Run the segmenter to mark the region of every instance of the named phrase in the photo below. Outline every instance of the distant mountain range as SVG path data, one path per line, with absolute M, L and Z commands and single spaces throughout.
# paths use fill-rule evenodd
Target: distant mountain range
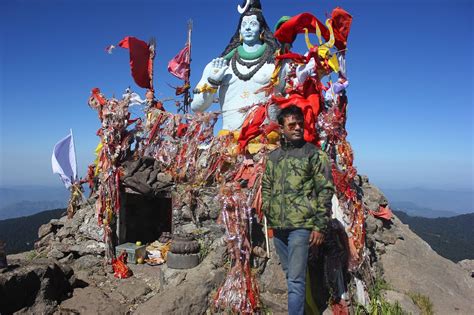
M 397 208 L 405 210 L 403 207 L 407 207 L 406 211 L 411 214 L 430 217 L 443 216 L 448 216 L 470 213 L 474 212 L 474 193 L 472 190 L 454 191 L 419 188 L 393 189 L 383 188 L 382 191 L 389 201 L 393 208 Z M 430 211 L 436 214 L 429 214 Z
M 403 212 L 399 211 L 394 211 L 398 218 L 404 223 L 409 225 L 410 229 L 428 243 L 438 254 L 455 262 L 465 259 L 474 259 L 474 213 L 459 215 L 454 217 L 444 218 L 427 218 L 410 216 Z
M 69 196 L 69 191 L 63 187 L 27 186 L 13 186 L 11 187 L 0 187 L 0 220 L 25 216 L 31 215 L 38 212 L 53 209 L 62 208 L 66 207 Z
M 45 211 L 29 216 L 4 220 L 0 220 L 0 240 L 5 241 L 7 254 L 12 254 L 32 250 L 36 241 L 38 238 L 38 230 L 40 226 L 48 222 L 52 219 L 60 218 L 66 211 L 66 209 L 56 209 Z
M 22 217 L 27 216 L 43 211 L 51 209 L 66 208 L 66 201 L 54 201 L 23 201 L 8 205 L 0 208 L 0 220 Z
M 69 196 L 69 191 L 63 186 L 56 186 L 52 187 L 44 186 L 2 186 L 0 189 L 0 208 L 23 201 L 62 201 L 66 202 Z
M 421 207 L 416 204 L 412 202 L 406 201 L 398 201 L 391 202 L 390 200 L 390 205 L 392 210 L 398 211 L 402 211 L 406 213 L 411 216 L 430 218 L 447 217 L 451 217 L 459 215 L 458 213 L 452 211 L 434 210 L 430 208 L 425 207 Z

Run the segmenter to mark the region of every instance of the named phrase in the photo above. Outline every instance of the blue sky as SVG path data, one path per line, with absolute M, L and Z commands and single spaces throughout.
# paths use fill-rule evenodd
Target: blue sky
M 194 20 L 191 82 L 196 84 L 206 63 L 220 54 L 235 31 L 238 19 L 236 5 L 242 1 L 223 0 L 207 1 L 49 1 L 8 0 L 0 2 L 0 185 L 19 185 L 28 184 L 61 185 L 59 178 L 51 173 L 50 159 L 53 145 L 68 133 L 70 127 L 74 130 L 80 175 L 85 175 L 86 166 L 94 159 L 93 151 L 98 141 L 95 133 L 99 126 L 98 114 L 86 105 L 92 87 L 100 87 L 106 96 L 120 95 L 128 85 L 143 96 L 144 90 L 135 85 L 130 75 L 127 50 L 117 49 L 110 56 L 103 49 L 129 35 L 146 40 L 153 36 L 157 38 L 157 56 L 155 62 L 155 81 L 159 98 L 173 96 L 174 91 L 166 84 L 179 85 L 179 81 L 167 73 L 166 64 L 182 47 L 185 41 L 187 19 Z M 473 189 L 473 5 L 471 1 L 326 1 L 262 0 L 265 16 L 271 27 L 283 15 L 295 15 L 302 12 L 311 12 L 323 21 L 336 5 L 343 7 L 354 16 L 348 45 L 347 64 L 350 85 L 348 89 L 349 102 L 347 131 L 355 153 L 355 163 L 360 173 L 368 175 L 371 181 L 383 187 L 397 188 L 418 186 L 428 188 Z M 298 40 L 295 50 L 303 52 L 302 38 Z M 168 110 L 174 110 L 172 103 L 165 103 Z

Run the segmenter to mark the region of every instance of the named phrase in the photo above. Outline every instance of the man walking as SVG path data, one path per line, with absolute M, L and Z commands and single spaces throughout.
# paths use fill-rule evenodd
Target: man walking
M 331 201 L 334 191 L 331 174 L 331 169 L 328 156 L 314 145 L 306 142 L 303 137 L 304 131 L 304 120 L 302 110 L 293 105 L 281 110 L 277 118 L 282 131 L 281 147 L 269 154 L 262 182 L 263 208 L 269 225 L 274 231 L 274 244 L 287 279 L 288 291 L 288 314 L 304 314 L 305 296 L 305 286 L 308 252 L 309 246 L 320 246 L 324 239 L 324 232 L 330 215 Z

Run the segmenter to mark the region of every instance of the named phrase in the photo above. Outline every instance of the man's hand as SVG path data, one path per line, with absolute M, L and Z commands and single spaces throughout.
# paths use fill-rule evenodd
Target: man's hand
M 319 246 L 323 243 L 324 239 L 324 234 L 321 233 L 317 231 L 312 231 L 310 235 L 309 241 L 309 245 L 312 247 L 313 246 Z

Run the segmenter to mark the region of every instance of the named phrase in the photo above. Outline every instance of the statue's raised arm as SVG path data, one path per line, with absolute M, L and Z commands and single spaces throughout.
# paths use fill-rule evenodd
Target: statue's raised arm
M 212 60 L 205 68 L 201 79 L 196 87 L 193 101 L 190 106 L 195 113 L 205 111 L 212 103 L 215 93 L 217 92 L 223 115 L 223 129 L 234 131 L 240 129 L 246 116 L 248 106 L 265 102 L 268 98 L 260 89 L 268 84 L 270 80 L 275 67 L 273 58 L 278 45 L 263 16 L 260 1 L 248 0 L 242 9 L 239 5 L 240 18 L 238 28 L 220 57 Z

